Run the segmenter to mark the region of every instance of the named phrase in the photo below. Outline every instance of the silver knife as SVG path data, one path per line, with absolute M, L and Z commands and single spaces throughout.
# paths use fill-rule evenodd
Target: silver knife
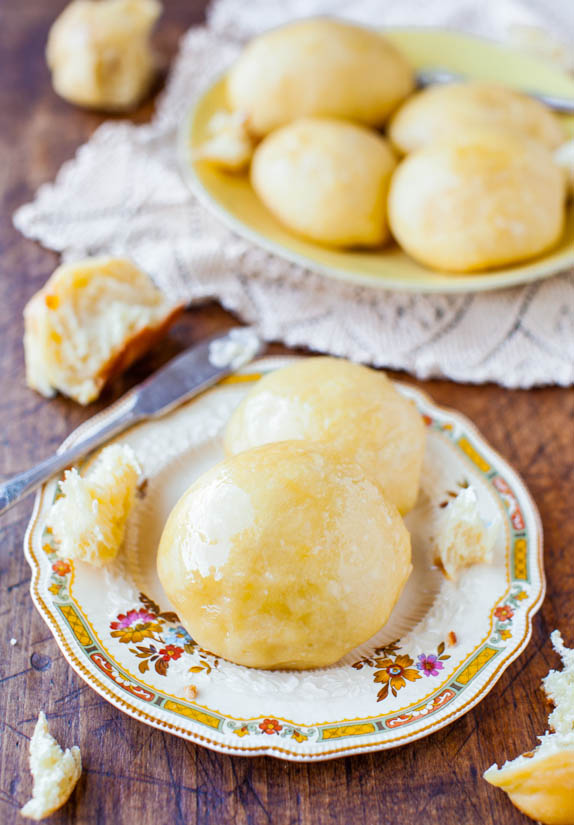
M 0 515 L 55 474 L 61 471 L 112 437 L 138 422 L 166 414 L 182 403 L 197 395 L 257 356 L 262 350 L 263 344 L 251 328 L 237 327 L 222 335 L 216 335 L 185 351 L 120 399 L 102 423 L 95 423 L 79 442 L 43 461 L 31 469 L 15 476 L 0 484 Z
M 430 69 L 421 70 L 416 74 L 417 87 L 422 89 L 432 85 L 440 85 L 467 80 L 466 76 L 440 68 Z M 566 114 L 574 114 L 574 99 L 534 91 L 526 90 L 523 93 L 543 103 L 551 109 L 559 113 Z

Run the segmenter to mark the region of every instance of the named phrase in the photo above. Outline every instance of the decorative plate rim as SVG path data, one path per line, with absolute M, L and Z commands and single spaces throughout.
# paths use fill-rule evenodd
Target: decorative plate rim
M 229 211 L 203 183 L 191 158 L 189 139 L 199 108 L 203 102 L 221 82 L 227 73 L 228 68 L 218 74 L 199 94 L 183 118 L 178 129 L 176 141 L 178 166 L 183 180 L 199 201 L 231 230 L 268 252 L 320 275 L 354 286 L 382 290 L 412 292 L 424 294 L 441 293 L 465 294 L 503 289 L 548 278 L 574 265 L 574 251 L 565 250 L 558 260 L 545 260 L 551 249 L 540 255 L 522 262 L 511 268 L 468 274 L 439 272 L 423 266 L 429 276 L 445 278 L 439 282 L 413 281 L 386 275 L 380 280 L 376 277 L 354 271 L 344 266 L 330 266 L 289 248 L 253 228 Z M 389 26 L 384 31 L 399 33 L 444 34 L 460 40 L 467 39 L 490 45 L 504 52 L 509 52 L 517 56 L 525 54 L 518 49 L 506 46 L 488 38 L 442 27 L 429 29 L 419 26 Z M 531 55 L 525 55 L 534 63 L 549 64 L 543 58 Z M 568 231 L 571 219 L 567 208 L 564 231 Z
M 442 717 L 386 742 L 376 738 L 363 741 L 365 734 L 357 736 L 358 741 L 347 746 L 330 747 L 326 740 L 309 744 L 326 746 L 315 752 L 297 750 L 293 746 L 281 747 L 274 745 L 235 745 L 212 738 L 196 730 L 148 713 L 149 704 L 136 696 L 128 696 L 108 673 L 109 683 L 103 681 L 102 674 L 86 667 L 87 654 L 54 606 L 49 606 L 39 588 L 42 567 L 39 558 L 43 535 L 37 533 L 40 516 L 46 505 L 45 496 L 50 480 L 37 493 L 32 514 L 24 539 L 24 552 L 32 571 L 30 590 L 33 602 L 52 633 L 65 658 L 79 676 L 104 698 L 120 710 L 139 720 L 220 752 L 241 755 L 267 755 L 293 761 L 320 761 L 350 754 L 389 749 L 421 738 L 450 724 L 478 704 L 493 687 L 506 669 L 525 650 L 532 633 L 532 621 L 544 598 L 546 585 L 543 562 L 543 530 L 538 510 L 521 476 L 483 437 L 473 422 L 460 412 L 436 404 L 424 391 L 402 382 L 396 383 L 425 405 L 450 420 L 458 423 L 464 435 L 469 435 L 499 461 L 497 473 L 503 470 L 505 479 L 510 479 L 523 511 L 533 518 L 534 527 L 529 554 L 531 561 L 537 565 L 540 581 L 538 589 L 532 592 L 524 614 L 524 631 L 521 639 L 500 649 L 501 657 L 496 667 L 464 703 Z M 121 404 L 121 400 L 82 424 L 67 437 L 60 450 L 75 442 L 96 423 L 106 418 Z M 296 359 L 281 356 L 265 358 L 249 365 L 243 372 L 250 374 L 264 364 L 272 364 L 272 369 Z M 459 666 L 447 683 L 453 682 L 461 669 L 471 663 L 492 634 L 492 629 Z M 323 723 L 328 726 L 359 725 L 386 715 L 365 716 Z M 507 585 L 504 595 L 496 602 L 500 604 L 510 597 L 513 581 L 510 571 L 511 558 L 507 567 Z M 446 685 L 412 704 L 417 706 L 436 701 L 439 692 L 448 689 Z M 132 684 L 138 684 L 138 677 L 130 673 L 124 665 L 107 663 L 113 669 L 125 670 Z M 236 718 L 206 707 L 206 711 L 229 719 Z M 202 705 L 192 703 L 198 713 L 202 713 Z M 157 694 L 170 695 L 165 691 L 154 689 Z M 400 709 L 387 715 L 400 716 Z M 302 723 L 292 723 L 297 728 Z M 221 730 L 223 736 L 230 732 Z M 114 658 L 103 648 L 107 656 Z

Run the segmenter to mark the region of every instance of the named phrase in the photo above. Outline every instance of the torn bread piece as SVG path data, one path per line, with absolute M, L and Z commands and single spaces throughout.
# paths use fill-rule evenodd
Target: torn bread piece
M 79 560 L 100 567 L 114 559 L 123 541 L 126 522 L 133 503 L 141 469 L 133 450 L 127 445 L 112 444 L 103 449 L 92 468 L 83 476 L 74 468 L 66 472 L 60 487 L 62 495 L 54 503 L 47 517 L 47 525 L 51 528 L 57 544 L 56 554 L 62 558 Z
M 560 671 L 551 671 L 543 681 L 543 687 L 547 697 L 555 706 L 548 719 L 552 732 L 547 732 L 540 738 L 540 744 L 532 751 L 524 754 L 498 768 L 496 764 L 490 767 L 483 775 L 489 783 L 505 790 L 513 803 L 526 815 L 546 825 L 572 825 L 574 821 L 574 650 L 565 647 L 560 633 L 556 629 L 551 636 L 553 646 L 563 659 L 564 669 Z
M 554 707 L 548 719 L 550 728 L 559 734 L 574 735 L 574 650 L 566 647 L 559 631 L 555 630 L 551 635 L 551 639 L 554 649 L 562 658 L 563 670 L 559 671 L 551 670 L 543 681 L 543 688 L 546 695 Z
M 474 487 L 470 486 L 463 489 L 440 514 L 436 544 L 436 563 L 440 565 L 449 579 L 455 579 L 460 569 L 477 563 L 492 563 L 494 546 L 500 530 L 501 520 L 498 514 L 492 522 L 488 523 L 481 518 L 477 494 Z
M 101 257 L 59 266 L 41 290 L 32 297 L 24 310 L 25 326 L 24 342 L 27 384 L 48 398 L 59 391 L 85 405 L 97 398 L 106 382 L 123 371 L 152 347 L 166 332 L 184 307 L 170 301 L 154 285 L 149 277 L 128 260 L 120 258 Z
M 151 31 L 162 11 L 161 2 L 154 0 L 73 0 L 56 19 L 49 32 L 46 56 L 56 94 L 76 105 L 107 111 L 127 111 L 134 108 L 148 93 L 157 70 L 157 59 L 150 43 Z
M 33 779 L 33 796 L 20 811 L 22 816 L 35 820 L 40 820 L 50 815 L 66 803 L 79 780 L 82 770 L 80 747 L 75 746 L 64 751 L 50 733 L 44 712 L 40 712 L 30 743 L 30 768 Z
M 248 129 L 247 116 L 240 111 L 230 112 L 221 109 L 213 115 L 208 123 L 207 128 L 209 136 L 207 140 L 193 152 L 193 159 L 208 162 L 228 171 L 237 172 L 245 170 L 249 164 L 255 147 L 255 142 Z

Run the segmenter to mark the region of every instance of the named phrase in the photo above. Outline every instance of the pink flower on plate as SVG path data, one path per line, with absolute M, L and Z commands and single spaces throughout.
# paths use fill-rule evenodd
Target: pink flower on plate
M 418 670 L 428 677 L 433 676 L 437 676 L 443 668 L 443 664 L 436 655 L 432 654 L 427 656 L 426 654 L 420 654 L 417 661 L 416 666 Z
M 156 616 L 144 608 L 137 610 L 133 609 L 126 612 L 126 614 L 119 614 L 117 617 L 117 621 L 111 622 L 110 627 L 115 630 L 124 629 L 133 626 L 134 624 L 154 622 L 156 620 Z

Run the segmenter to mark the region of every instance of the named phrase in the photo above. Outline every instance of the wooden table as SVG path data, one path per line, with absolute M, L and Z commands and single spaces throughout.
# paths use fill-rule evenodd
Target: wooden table
M 568 643 L 574 643 L 574 531 L 572 482 L 574 395 L 571 390 L 549 388 L 530 391 L 508 391 L 495 386 L 464 386 L 443 381 L 415 382 L 440 403 L 457 408 L 474 420 L 487 438 L 522 474 L 540 508 L 544 528 L 548 593 L 528 647 L 478 706 L 447 728 L 423 740 L 392 751 L 345 758 L 317 764 L 293 764 L 268 758 L 239 758 L 217 754 L 131 720 L 102 699 L 70 669 L 28 596 L 30 573 L 22 552 L 22 540 L 31 509 L 30 499 L 13 509 L 0 522 L 1 651 L 0 672 L 0 824 L 16 823 L 18 809 L 29 797 L 28 743 L 39 709 L 46 710 L 54 733 L 68 744 L 80 743 L 86 769 L 72 800 L 50 820 L 54 825 L 94 823 L 114 825 L 192 823 L 255 825 L 262 823 L 338 823 L 474 825 L 526 822 L 502 793 L 481 780 L 482 770 L 532 747 L 545 728 L 547 711 L 539 689 L 541 679 L 557 661 L 548 638 L 553 628 L 560 627 Z M 52 94 L 43 54 L 48 27 L 65 0 L 0 1 L 0 250 L 0 299 L 1 473 L 8 475 L 25 468 L 55 449 L 72 428 L 137 382 L 179 348 L 234 322 L 216 305 L 188 312 L 165 343 L 150 359 L 134 368 L 98 403 L 86 411 L 60 397 L 49 402 L 25 388 L 21 312 L 26 301 L 43 283 L 55 266 L 57 257 L 22 237 L 11 227 L 12 210 L 29 199 L 40 183 L 51 180 L 60 166 L 102 121 L 101 117 L 72 108 Z M 169 0 L 156 40 L 166 58 L 174 54 L 180 33 L 203 16 L 204 0 Z M 149 118 L 152 107 L 150 103 L 134 116 L 138 122 Z

